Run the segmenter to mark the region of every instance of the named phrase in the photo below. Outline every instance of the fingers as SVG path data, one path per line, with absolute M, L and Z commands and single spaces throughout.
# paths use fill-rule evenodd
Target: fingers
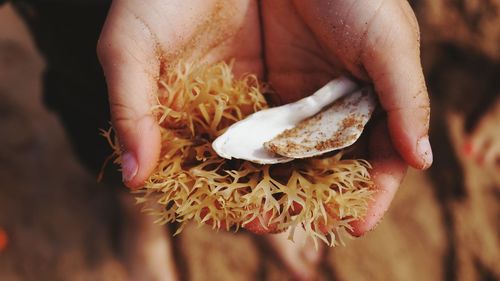
M 361 61 L 376 89 L 382 106 L 388 114 L 388 127 L 391 138 L 396 149 L 409 165 L 419 169 L 426 169 L 432 164 L 433 158 L 428 136 L 429 118 L 430 113 L 429 100 L 420 61 L 419 40 L 419 33 L 411 10 L 406 1 L 383 1 L 376 16 L 370 24 L 361 53 Z
M 371 155 L 369 161 L 373 167 L 370 173 L 375 185 L 375 192 L 373 196 L 373 200 L 369 203 L 368 211 L 364 219 L 356 221 L 350 224 L 353 228 L 352 233 L 355 236 L 360 236 L 374 228 L 378 224 L 389 207 L 400 184 L 407 170 L 407 166 L 403 160 L 394 149 L 388 135 L 388 129 L 385 120 L 381 120 L 374 126 L 369 145 Z
M 160 134 L 156 120 L 151 114 L 151 100 L 155 92 L 156 85 L 153 73 L 158 73 L 154 47 L 150 42 L 154 42 L 145 30 L 143 25 L 134 24 L 138 19 L 128 17 L 127 13 L 123 13 L 117 5 L 113 5 L 109 13 L 98 44 L 98 53 L 106 78 L 113 126 L 116 131 L 123 150 L 121 157 L 123 181 L 129 188 L 136 188 L 141 186 L 155 167 L 159 156 L 160 146 Z
M 344 1 L 297 1 L 293 1 L 305 21 L 325 48 L 324 59 L 333 63 L 337 60 L 341 62 L 341 66 L 356 77 L 369 80 L 373 82 L 379 97 L 380 103 L 388 114 L 388 126 L 390 135 L 396 149 L 406 162 L 415 168 L 422 169 L 428 168 L 432 163 L 432 152 L 428 139 L 429 111 L 429 102 L 420 60 L 419 31 L 415 17 L 407 1 L 402 0 Z

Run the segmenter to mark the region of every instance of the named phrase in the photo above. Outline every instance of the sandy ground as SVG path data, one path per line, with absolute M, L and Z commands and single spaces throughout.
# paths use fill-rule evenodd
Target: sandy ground
M 95 178 L 81 167 L 74 156 L 58 119 L 44 108 L 41 102 L 41 74 L 45 64 L 34 48 L 25 28 L 9 7 L 0 8 L 0 230 L 6 234 L 5 248 L 0 246 L 0 280 L 127 280 L 123 266 L 116 254 L 120 250 L 113 239 L 113 231 L 108 224 L 112 218 L 106 201 L 107 187 L 96 183 Z M 347 241 L 347 246 L 329 249 L 321 266 L 319 280 L 500 280 L 500 239 L 499 216 L 500 184 L 497 171 L 479 167 L 469 160 L 457 156 L 464 138 L 464 115 L 443 110 L 438 114 L 445 123 L 454 165 L 437 167 L 432 176 L 411 170 L 397 195 L 393 205 L 384 220 L 376 230 L 359 239 Z M 268 253 L 259 238 L 247 233 L 215 233 L 205 228 L 188 227 L 183 234 L 174 239 L 176 257 L 183 280 L 289 280 L 290 277 L 276 258 Z M 465 195 L 458 197 L 449 196 L 441 191 L 455 188 L 442 185 L 439 177 L 457 179 Z

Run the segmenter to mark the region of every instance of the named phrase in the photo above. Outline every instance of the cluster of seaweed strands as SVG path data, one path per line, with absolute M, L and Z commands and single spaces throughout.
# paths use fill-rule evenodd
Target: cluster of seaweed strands
M 364 160 L 342 159 L 342 152 L 326 157 L 297 160 L 284 164 L 260 165 L 240 160 L 227 160 L 219 157 L 211 147 L 212 141 L 223 133 L 227 127 L 250 114 L 268 107 L 262 91 L 262 85 L 254 75 L 245 75 L 236 79 L 232 72 L 232 65 L 222 62 L 212 65 L 179 63 L 168 68 L 158 80 L 157 104 L 152 109 L 161 128 L 161 155 L 156 168 L 141 190 L 137 191 L 137 201 L 143 205 L 145 211 L 157 216 L 156 223 L 179 222 L 179 233 L 188 221 L 211 225 L 215 229 L 237 230 L 257 223 L 270 232 L 280 232 L 289 229 L 291 240 L 296 226 L 304 228 L 316 244 L 319 239 L 332 246 L 342 242 L 342 236 L 349 227 L 349 222 L 364 217 L 372 192 L 372 182 L 369 174 L 370 164 Z M 115 163 L 120 164 L 120 148 L 111 129 L 103 133 L 113 147 L 116 158 Z

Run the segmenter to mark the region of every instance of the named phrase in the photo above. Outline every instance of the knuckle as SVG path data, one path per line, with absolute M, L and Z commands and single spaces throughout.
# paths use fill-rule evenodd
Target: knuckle
M 146 122 L 146 121 L 152 125 L 156 124 L 153 117 L 149 112 L 141 113 L 131 106 L 117 101 L 115 101 L 110 103 L 112 124 L 119 131 L 128 131 L 133 130 L 137 127 L 138 123 Z
M 115 123 L 123 123 L 132 122 L 138 119 L 138 116 L 136 110 L 135 110 L 131 107 L 123 103 L 114 101 L 116 102 L 110 102 L 110 106 L 111 116 L 114 124 Z

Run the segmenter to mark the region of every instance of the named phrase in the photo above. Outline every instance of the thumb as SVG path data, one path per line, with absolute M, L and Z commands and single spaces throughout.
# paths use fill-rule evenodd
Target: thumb
M 331 61 L 339 60 L 353 74 L 364 79 L 366 73 L 374 84 L 382 106 L 388 115 L 388 127 L 392 142 L 397 151 L 408 164 L 416 168 L 423 169 L 428 168 L 432 162 L 432 153 L 428 138 L 428 130 L 430 109 L 429 102 L 420 60 L 419 32 L 417 22 L 408 2 L 403 0 L 353 1 L 316 1 L 296 1 L 299 11 L 303 15 L 326 49 L 335 59 L 330 58 Z
M 117 10 L 112 7 L 110 11 L 99 40 L 97 51 L 107 82 L 112 122 L 123 150 L 121 157 L 123 182 L 130 188 L 139 188 L 149 176 L 157 164 L 160 148 L 160 134 L 159 127 L 151 111 L 151 103 L 155 90 L 155 81 L 153 73 L 158 73 L 155 68 L 158 64 L 154 57 L 154 48 L 148 44 L 142 27 L 126 26 L 119 24 L 127 20 L 115 16 Z
M 361 57 L 362 63 L 373 82 L 378 93 L 379 99 L 382 106 L 388 114 L 388 128 L 391 139 L 396 149 L 406 162 L 415 168 L 422 169 L 428 168 L 432 163 L 432 152 L 428 136 L 430 105 L 420 60 L 419 32 L 413 12 L 406 1 L 385 1 L 380 8 L 378 16 L 372 20 L 366 39 L 365 51 Z

